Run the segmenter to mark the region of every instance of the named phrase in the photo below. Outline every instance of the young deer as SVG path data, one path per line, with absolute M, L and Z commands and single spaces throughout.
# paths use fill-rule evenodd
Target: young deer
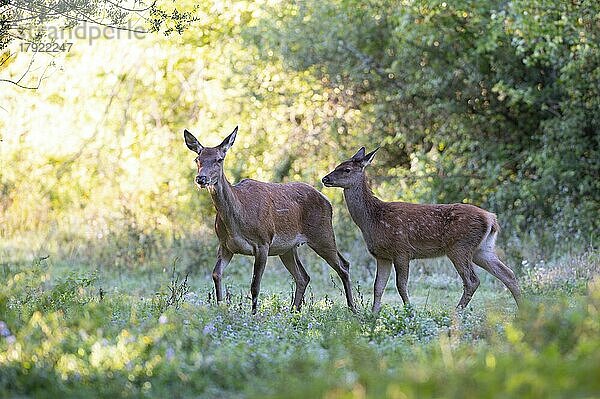
M 518 305 L 520 301 L 520 290 L 514 274 L 511 269 L 501 262 L 495 252 L 495 243 L 499 228 L 495 215 L 475 206 L 466 204 L 436 204 L 426 205 L 398 202 L 384 202 L 374 196 L 367 182 L 364 170 L 372 161 L 377 149 L 367 155 L 363 146 L 351 159 L 343 162 L 321 180 L 324 185 L 330 187 L 340 187 L 344 189 L 344 196 L 350 215 L 361 231 L 370 253 L 377 259 L 377 271 L 374 286 L 373 312 L 379 312 L 381 305 L 381 298 L 390 275 L 392 262 L 396 271 L 396 283 L 397 289 L 405 305 L 409 304 L 407 289 L 410 260 L 446 256 L 451 260 L 463 282 L 463 293 L 458 305 L 459 309 L 466 307 L 480 283 L 474 269 L 474 262 L 500 280 L 510 291 Z
M 342 281 L 348 306 L 354 310 L 349 274 L 349 264 L 337 250 L 332 223 L 332 206 L 324 196 L 312 187 L 304 183 L 275 184 L 245 179 L 234 185 L 230 184 L 224 174 L 223 163 L 226 153 L 234 143 L 238 127 L 218 146 L 211 148 L 202 146 L 188 130 L 184 131 L 185 142 L 188 148 L 196 153 L 197 175 L 194 180 L 199 187 L 208 189 L 217 212 L 215 223 L 215 230 L 220 243 L 217 255 L 217 261 L 212 274 L 215 286 L 217 301 L 221 302 L 223 298 L 221 280 L 223 272 L 235 254 L 251 255 L 255 257 L 251 287 L 252 303 L 252 312 L 256 314 L 261 280 L 267 261 L 267 256 L 279 256 L 284 265 L 294 278 L 296 287 L 292 306 L 299 310 L 310 278 L 298 256 L 297 247 L 306 243 L 336 271 Z

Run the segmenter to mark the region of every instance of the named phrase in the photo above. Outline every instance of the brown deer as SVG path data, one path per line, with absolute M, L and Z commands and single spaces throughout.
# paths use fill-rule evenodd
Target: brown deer
M 187 147 L 198 155 L 195 159 L 197 166 L 196 184 L 201 188 L 207 188 L 217 212 L 215 223 L 215 230 L 220 243 L 217 255 L 217 261 L 212 274 L 218 303 L 223 300 L 221 280 L 223 272 L 235 254 L 251 255 L 255 258 L 251 285 L 252 313 L 256 313 L 261 280 L 268 257 L 277 255 L 294 278 L 296 285 L 292 309 L 300 309 L 310 278 L 298 256 L 297 247 L 306 243 L 336 271 L 342 281 L 348 307 L 354 311 L 354 306 L 349 276 L 349 264 L 337 250 L 332 223 L 332 205 L 322 194 L 307 184 L 298 182 L 281 184 L 245 179 L 234 185 L 230 184 L 224 174 L 223 163 L 226 153 L 234 143 L 238 129 L 238 127 L 217 147 L 204 147 L 188 130 L 183 131 Z
M 410 260 L 415 259 L 433 258 L 446 255 L 452 262 L 463 282 L 463 293 L 457 307 L 462 308 L 466 307 L 480 283 L 474 268 L 474 263 L 487 271 L 497 278 L 509 289 L 518 305 L 520 301 L 520 290 L 514 274 L 511 269 L 501 262 L 495 252 L 495 243 L 499 228 L 495 215 L 476 206 L 465 204 L 417 204 L 401 202 L 384 202 L 374 196 L 367 182 L 365 167 L 371 163 L 378 149 L 366 154 L 363 146 L 352 158 L 343 162 L 321 180 L 326 187 L 343 187 L 345 200 L 351 217 L 361 230 L 369 252 L 376 258 L 377 268 L 374 290 L 373 312 L 379 312 L 381 305 L 381 298 L 390 275 L 393 263 L 396 273 L 396 283 L 397 289 L 405 305 L 409 304 L 407 288 Z

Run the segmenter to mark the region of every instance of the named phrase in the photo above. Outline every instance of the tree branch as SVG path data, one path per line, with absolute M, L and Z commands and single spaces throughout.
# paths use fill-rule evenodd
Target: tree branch
M 104 0 L 108 3 L 123 10 L 130 12 L 143 12 L 155 7 L 156 3 L 156 1 L 155 1 L 149 6 L 145 8 L 141 9 L 132 9 L 124 7 L 109 0 Z
M 41 85 L 42 81 L 46 79 L 46 73 L 50 66 L 50 64 L 46 65 L 46 66 L 39 79 L 36 86 L 28 86 L 20 83 L 29 72 L 35 60 L 35 53 L 34 53 L 25 71 L 17 81 L 9 79 L 0 79 L 0 83 L 1 82 L 12 84 L 20 88 L 30 90 L 38 90 Z

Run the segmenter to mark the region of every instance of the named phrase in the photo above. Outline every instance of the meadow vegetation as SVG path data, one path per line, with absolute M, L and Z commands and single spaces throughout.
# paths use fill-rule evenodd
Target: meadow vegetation
M 596 397 L 600 395 L 600 297 L 598 236 L 600 215 L 600 97 L 599 3 L 594 1 L 355 1 L 206 1 L 199 4 L 178 0 L 181 15 L 163 16 L 167 22 L 184 21 L 186 25 L 137 38 L 75 40 L 70 53 L 37 55 L 30 70 L 31 53 L 14 51 L 19 42 L 0 37 L 0 78 L 17 79 L 28 69 L 27 79 L 37 82 L 49 62 L 52 71 L 33 92 L 0 81 L 0 397 L 322 397 L 333 398 L 490 397 Z M 232 183 L 246 177 L 275 182 L 305 181 L 332 200 L 338 248 L 351 263 L 351 277 L 359 311 L 355 316 L 345 308 L 340 283 L 321 259 L 302 247 L 301 254 L 312 278 L 301 313 L 291 313 L 292 279 L 277 259 L 268 260 L 257 316 L 250 315 L 249 287 L 252 259 L 238 255 L 225 272 L 226 304 L 216 306 L 210 274 L 218 245 L 213 230 L 214 212 L 209 195 L 194 188 L 194 157 L 183 144 L 183 128 L 189 129 L 207 146 L 217 145 L 237 124 L 241 128 L 223 166 Z M 414 306 L 405 309 L 390 283 L 380 316 L 370 314 L 374 263 L 344 205 L 341 190 L 322 188 L 320 178 L 362 146 L 382 148 L 368 171 L 375 193 L 384 200 L 473 203 L 496 213 L 502 228 L 498 241 L 502 259 L 516 272 L 527 301 L 519 311 L 503 286 L 486 273 L 470 306 L 460 313 L 453 310 L 463 287 L 448 260 L 413 261 L 408 289 Z M 7 27 L 4 12 L 0 18 L 0 36 Z M 158 9 L 168 9 L 170 2 L 158 1 Z
M 573 264 L 566 260 L 537 266 L 521 281 L 528 300 L 518 313 L 508 291 L 486 276 L 469 309 L 457 313 L 453 307 L 462 290 L 457 276 L 449 275 L 450 266 L 444 262 L 424 264 L 411 275 L 410 290 L 415 305 L 404 309 L 395 290 L 390 287 L 383 298 L 386 302 L 379 317 L 369 313 L 372 279 L 367 276 L 355 280 L 359 313 L 348 312 L 338 280 L 314 265 L 309 270 L 313 277 L 302 312 L 289 312 L 293 289 L 290 277 L 277 260 L 267 268 L 259 313 L 252 317 L 248 292 L 250 265 L 233 264 L 225 280 L 227 291 L 225 305 L 215 305 L 209 273 L 196 273 L 187 278 L 170 264 L 161 269 L 135 270 L 93 269 L 90 265 L 55 262 L 51 258 L 30 263 L 2 265 L 4 283 L 0 291 L 0 312 L 5 322 L 0 354 L 0 391 L 4 396 L 61 397 L 103 396 L 134 397 L 374 397 L 404 398 L 409 397 L 503 397 L 528 398 L 595 397 L 600 389 L 598 378 L 600 359 L 600 284 L 590 280 L 600 268 L 599 254 L 590 252 Z M 360 265 L 354 265 L 354 276 L 360 275 Z

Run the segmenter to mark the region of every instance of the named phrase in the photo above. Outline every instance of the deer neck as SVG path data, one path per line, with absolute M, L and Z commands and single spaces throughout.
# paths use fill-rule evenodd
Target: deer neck
M 209 190 L 213 204 L 220 217 L 230 231 L 236 225 L 238 220 L 242 217 L 241 213 L 242 209 L 241 203 L 235 194 L 232 186 L 222 172 L 222 174 L 217 184 L 208 188 Z
M 353 187 L 344 189 L 344 196 L 350 214 L 353 220 L 363 232 L 369 229 L 371 224 L 375 209 L 378 205 L 379 201 L 373 194 L 370 188 L 365 175 L 364 174 L 360 182 L 360 183 Z

